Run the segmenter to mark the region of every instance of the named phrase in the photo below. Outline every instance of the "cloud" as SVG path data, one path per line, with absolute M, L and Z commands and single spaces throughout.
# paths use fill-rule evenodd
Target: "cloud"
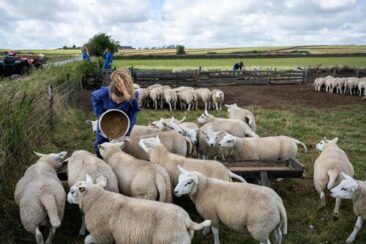
M 129 45 L 137 47 L 156 46 L 171 44 L 182 44 L 188 47 L 216 47 L 239 46 L 278 45 L 333 44 L 365 44 L 366 27 L 364 20 L 366 16 L 366 2 L 359 0 L 311 0 L 307 1 L 299 0 L 263 1 L 239 0 L 233 0 L 229 2 L 220 0 L 198 0 L 194 1 L 176 0 L 155 1 L 151 0 L 111 0 L 107 2 L 99 0 L 81 0 L 77 1 L 55 0 L 39 0 L 35 1 L 17 0 L 3 0 L 0 6 L 0 37 L 2 41 L 2 48 L 22 49 L 27 48 L 54 48 L 73 45 L 81 46 L 97 33 L 106 33 L 123 45 Z

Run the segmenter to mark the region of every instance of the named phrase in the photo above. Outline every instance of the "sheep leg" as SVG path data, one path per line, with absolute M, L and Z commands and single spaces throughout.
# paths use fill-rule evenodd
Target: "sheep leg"
M 219 229 L 213 226 L 211 226 L 212 232 L 213 232 L 214 240 L 214 244 L 220 244 L 219 233 Z
M 364 220 L 363 221 L 362 217 L 358 216 L 358 217 L 353 230 L 349 237 L 346 239 L 346 243 L 352 243 L 355 239 L 357 234 L 362 227 Z
M 81 226 L 79 231 L 79 235 L 81 236 L 85 236 L 86 231 L 85 218 L 84 214 L 82 214 L 82 221 Z
M 84 240 L 84 244 L 97 244 L 102 242 L 98 242 L 98 241 L 94 239 L 94 237 L 89 234 Z
M 323 191 L 321 192 L 320 193 L 321 206 L 326 206 L 325 195 Z
M 208 110 L 210 110 L 211 106 L 211 101 L 209 101 L 208 104 Z
M 341 202 L 341 198 L 336 198 L 335 203 L 335 207 L 333 212 L 333 216 L 337 218 L 338 218 L 339 214 L 339 211 Z
M 281 244 L 282 240 L 282 233 L 280 227 L 281 226 L 277 226 L 274 231 L 274 235 L 275 241 L 276 244 Z
M 44 242 L 42 234 L 37 226 L 35 235 L 36 243 L 39 244 L 44 244 Z
M 56 230 L 56 228 L 52 226 L 51 226 L 49 230 L 49 235 L 45 243 L 46 244 L 51 244 L 55 234 Z
M 219 110 L 218 103 L 215 102 L 214 105 L 215 103 L 215 109 L 218 111 Z
M 190 111 L 191 103 L 190 104 L 189 102 L 187 111 Z
M 207 236 L 208 235 L 210 231 L 210 227 L 204 227 L 202 231 L 202 235 L 205 236 Z
M 207 111 L 207 104 L 208 106 L 207 102 L 203 103 L 205 104 L 205 111 Z
M 172 106 L 170 102 L 168 103 L 169 105 L 170 111 L 172 111 Z
M 220 108 L 220 112 L 222 109 L 222 103 L 219 104 Z

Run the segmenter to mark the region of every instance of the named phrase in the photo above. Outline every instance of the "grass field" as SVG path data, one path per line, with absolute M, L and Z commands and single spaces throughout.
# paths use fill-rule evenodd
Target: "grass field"
M 113 66 L 127 68 L 133 66 L 136 68 L 145 69 L 173 69 L 177 67 L 191 69 L 196 69 L 200 66 L 210 69 L 232 69 L 232 65 L 240 60 L 242 60 L 247 68 L 253 68 L 255 67 L 285 69 L 293 69 L 297 67 L 315 66 L 328 67 L 339 65 L 359 68 L 362 67 L 366 67 L 366 57 L 310 57 L 308 58 L 256 58 L 234 59 L 213 59 L 215 58 L 207 59 L 139 59 L 117 60 L 113 60 Z
M 305 154 L 301 148 L 297 157 L 305 166 L 305 179 L 286 179 L 280 182 L 273 181 L 273 187 L 283 199 L 288 215 L 288 222 L 289 228 L 288 235 L 284 237 L 283 243 L 287 244 L 310 243 L 343 243 L 352 230 L 356 219 L 353 213 L 351 200 L 342 202 L 339 220 L 334 220 L 331 216 L 335 201 L 327 194 L 327 207 L 320 209 L 320 200 L 313 186 L 313 163 L 319 154 L 315 150 L 314 145 L 324 136 L 330 138 L 339 137 L 339 146 L 346 151 L 355 168 L 356 178 L 364 179 L 366 175 L 366 150 L 365 145 L 366 135 L 365 111 L 363 105 L 319 109 L 290 106 L 279 109 L 267 109 L 255 106 L 247 107 L 255 114 L 257 123 L 257 133 L 262 136 L 283 134 L 291 136 L 304 142 L 308 147 L 309 152 Z M 72 107 L 66 109 L 64 114 L 60 118 L 52 134 L 48 136 L 50 141 L 36 150 L 43 152 L 66 150 L 71 153 L 73 150 L 80 149 L 92 150 L 92 145 L 94 138 L 90 128 L 84 124 L 85 119 L 94 119 L 93 113 Z M 20 222 L 18 210 L 13 201 L 12 193 L 16 182 L 26 169 L 27 165 L 19 165 L 19 170 L 13 174 L 8 183 L 3 189 L 2 202 L 6 209 L 0 236 L 0 243 L 33 243 L 33 236 L 25 232 Z M 55 243 L 83 243 L 82 238 L 78 237 L 78 229 L 80 225 L 80 215 L 77 207 L 67 204 L 64 221 L 61 227 L 57 230 Z M 222 243 L 257 243 L 246 233 L 240 234 L 221 226 L 220 235 Z M 169 117 L 173 113 L 166 111 L 142 110 L 139 115 L 138 124 L 147 124 L 162 117 Z M 174 112 L 175 118 L 180 118 L 185 115 L 189 121 L 195 121 L 202 111 L 193 111 L 189 113 L 181 112 Z M 181 199 L 177 202 L 189 211 L 191 217 L 197 221 L 201 220 L 189 202 Z M 196 232 L 192 243 L 212 243 L 212 237 L 203 238 L 200 232 Z M 366 230 L 364 229 L 359 232 L 356 244 L 366 243 Z M 225 117 L 227 112 L 211 112 L 217 116 Z M 37 159 L 32 155 L 29 159 L 29 165 Z

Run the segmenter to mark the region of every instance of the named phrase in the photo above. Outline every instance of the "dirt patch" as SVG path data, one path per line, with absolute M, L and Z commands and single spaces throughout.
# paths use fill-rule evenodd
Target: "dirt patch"
M 240 106 L 247 106 L 252 105 L 267 108 L 279 108 L 284 109 L 291 106 L 300 106 L 324 108 L 330 107 L 345 106 L 362 103 L 366 104 L 366 100 L 362 100 L 359 96 L 344 95 L 332 94 L 324 92 L 325 91 L 319 92 L 315 91 L 312 84 L 307 84 L 303 85 L 248 85 L 244 86 L 210 87 L 210 89 L 215 88 L 223 90 L 225 94 L 225 103 L 228 104 L 236 103 Z M 78 99 L 78 106 L 84 111 L 92 111 L 91 100 L 91 90 L 82 90 Z
M 304 85 L 263 85 L 261 86 L 257 85 L 239 86 L 217 87 L 225 92 L 225 103 L 230 104 L 236 102 L 238 105 L 243 106 L 253 105 L 268 108 L 285 108 L 291 106 L 323 107 L 332 107 L 364 103 L 366 100 L 362 101 L 359 96 L 344 95 L 332 94 L 324 92 L 316 92 L 312 84 L 308 84 Z

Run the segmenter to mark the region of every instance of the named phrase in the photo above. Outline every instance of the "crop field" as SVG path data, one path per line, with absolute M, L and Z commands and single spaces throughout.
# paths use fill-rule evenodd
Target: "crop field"
M 114 60 L 112 65 L 118 68 L 127 68 L 132 66 L 136 68 L 145 69 L 173 69 L 177 67 L 191 69 L 197 69 L 199 66 L 210 69 L 214 69 L 231 70 L 233 64 L 241 60 L 242 60 L 246 68 L 260 68 L 267 69 L 265 68 L 290 69 L 295 69 L 298 67 L 321 67 L 344 66 L 354 67 L 357 68 L 366 67 L 366 57 L 309 57 L 305 58 L 261 58 L 229 59 L 216 59 L 212 58 L 208 59 L 138 59 Z
M 315 145 L 325 136 L 329 138 L 339 137 L 339 145 L 347 154 L 355 168 L 355 179 L 366 179 L 366 149 L 365 145 L 366 137 L 366 113 L 364 108 L 365 103 L 355 96 L 343 96 L 313 91 L 312 85 L 301 85 L 297 86 L 255 86 L 227 87 L 223 88 L 226 95 L 226 103 L 236 102 L 241 106 L 251 110 L 256 117 L 257 127 L 257 132 L 260 136 L 281 135 L 286 135 L 299 139 L 307 145 L 309 153 L 304 153 L 300 147 L 297 158 L 305 165 L 305 178 L 287 179 L 280 181 L 272 180 L 272 187 L 282 198 L 288 214 L 288 235 L 283 238 L 284 244 L 303 243 L 343 243 L 352 230 L 356 219 L 352 209 L 352 203 L 349 199 L 342 202 L 339 219 L 335 219 L 331 216 L 335 201 L 327 194 L 327 207 L 321 208 L 319 197 L 313 186 L 313 163 L 319 154 L 315 149 Z M 90 103 L 90 91 L 86 90 L 80 94 L 77 104 L 66 108 L 58 120 L 51 134 L 45 135 L 44 142 L 36 150 L 42 152 L 53 152 L 66 150 L 70 153 L 77 149 L 91 150 L 94 137 L 90 127 L 83 122 L 87 119 L 94 119 Z M 29 155 L 29 162 L 18 166 L 17 171 L 12 174 L 3 186 L 0 199 L 4 208 L 0 226 L 0 243 L 34 243 L 34 236 L 26 232 L 20 222 L 18 209 L 13 200 L 13 193 L 16 182 L 23 174 L 26 168 L 36 160 L 35 155 Z M 67 203 L 64 220 L 61 226 L 57 231 L 54 243 L 83 243 L 83 238 L 78 236 L 78 230 L 80 226 L 80 214 L 78 208 Z M 201 114 L 202 110 L 188 112 L 176 111 L 142 109 L 139 114 L 138 124 L 147 124 L 162 117 L 169 117 L 173 115 L 177 118 L 187 117 L 187 121 L 194 121 Z M 222 225 L 220 229 L 220 236 L 222 243 L 256 243 L 247 232 L 240 234 L 233 231 Z M 194 220 L 202 221 L 191 202 L 185 198 L 177 199 L 176 203 L 185 208 Z M 204 238 L 200 232 L 196 232 L 192 243 L 213 243 L 212 234 Z M 356 244 L 366 243 L 366 228 L 358 233 Z M 226 117 L 226 111 L 209 111 L 215 116 Z M 284 89 L 288 92 L 283 93 Z

